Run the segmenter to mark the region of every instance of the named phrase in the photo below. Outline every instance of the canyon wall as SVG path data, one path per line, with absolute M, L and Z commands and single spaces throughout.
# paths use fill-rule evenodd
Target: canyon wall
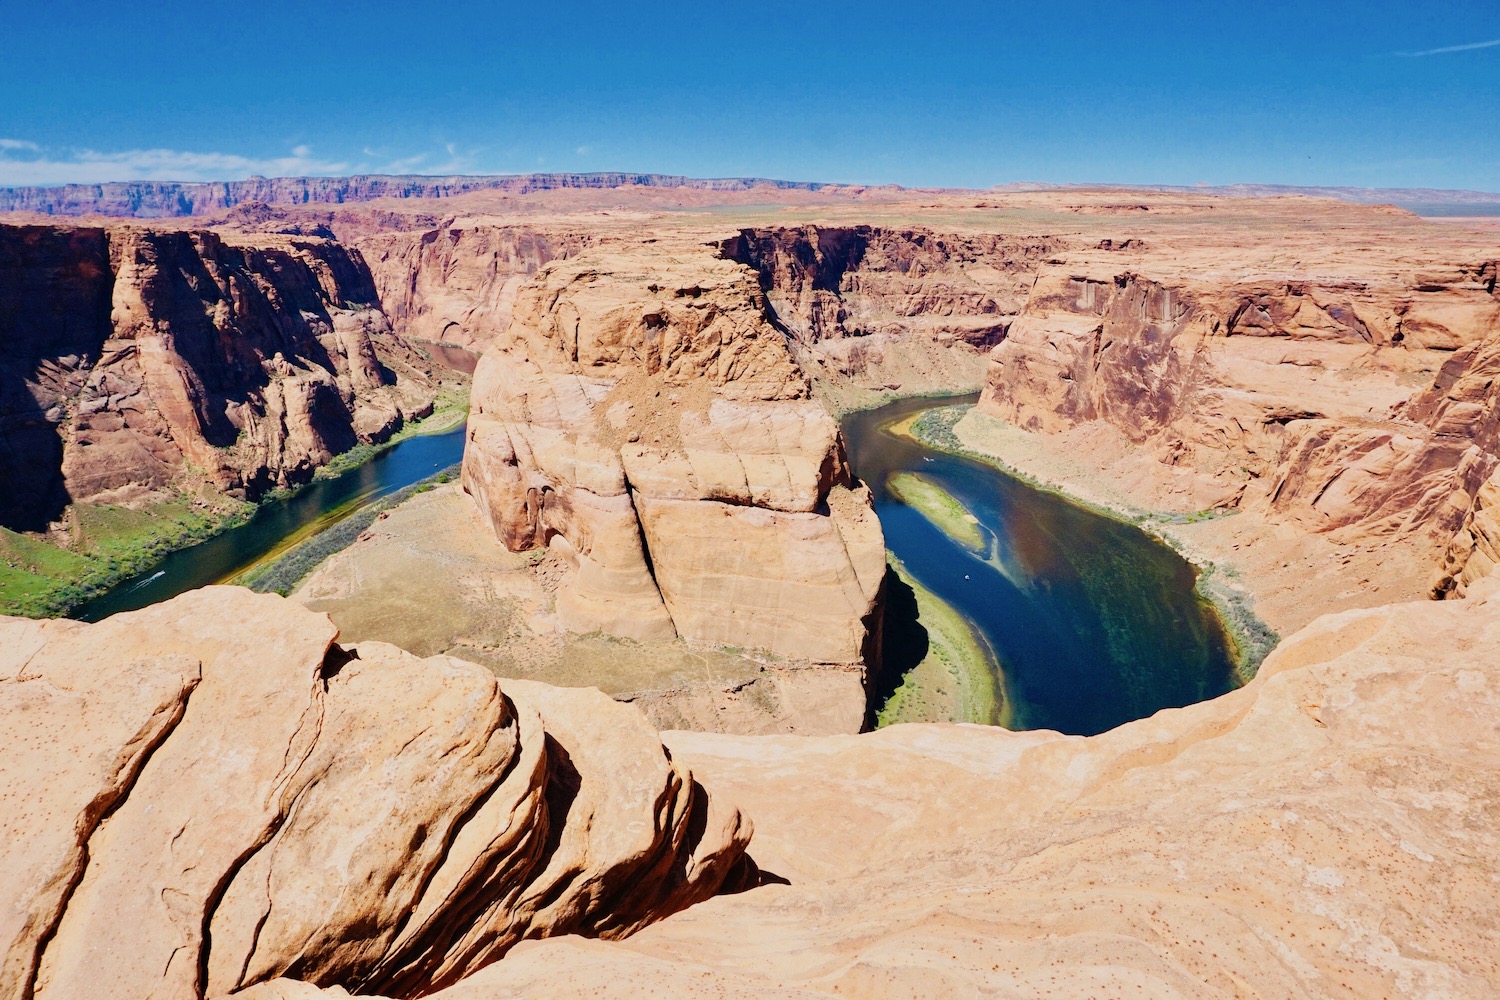
M 720 255 L 754 269 L 768 301 L 773 320 L 790 338 L 796 355 L 824 396 L 835 406 L 849 405 L 848 390 L 853 386 L 915 393 L 952 391 L 977 387 L 983 375 L 983 352 L 999 341 L 1023 306 L 1039 263 L 1060 245 L 1056 239 L 935 233 L 923 228 L 809 226 L 748 230 L 720 243 Z
M 217 586 L 96 624 L 0 618 L 0 711 L 11 740 L 0 760 L 0 997 L 191 997 L 223 993 L 280 976 L 367 993 L 422 994 L 456 982 L 526 938 L 568 933 L 617 938 L 721 890 L 752 886 L 759 876 L 745 853 L 751 826 L 674 762 L 637 711 L 593 692 L 498 680 L 484 668 L 443 657 L 423 660 L 381 643 L 342 648 L 329 621 L 280 598 Z
M 475 381 L 462 481 L 501 540 L 515 550 L 544 545 L 568 566 L 557 596 L 558 614 L 567 628 L 652 639 L 677 635 L 694 642 L 756 647 L 799 659 L 842 664 L 868 662 L 885 563 L 883 538 L 866 490 L 851 477 L 837 425 L 815 400 L 781 333 L 768 322 L 764 298 L 751 271 L 690 245 L 678 251 L 590 252 L 544 267 L 517 297 L 512 324 L 481 362 Z
M 369 272 L 358 254 L 325 240 L 267 236 L 234 241 L 209 232 L 161 232 L 125 227 L 104 229 L 0 226 L 0 473 L 10 485 L 0 500 L 0 525 L 40 531 L 72 501 L 128 500 L 165 486 L 182 474 L 201 474 L 220 490 L 253 499 L 270 489 L 307 481 L 318 466 L 358 443 L 381 441 L 433 404 L 431 365 L 391 332 Z
M 569 258 L 596 241 L 590 233 L 522 226 L 473 225 L 412 232 L 379 233 L 355 241 L 369 268 L 383 309 L 397 333 L 407 337 L 456 345 L 479 352 L 508 327 L 518 286 L 550 260 Z
M 1041 270 L 1022 314 L 993 351 L 980 410 L 1037 433 L 1058 434 L 1102 424 L 1163 466 L 1162 477 L 1189 472 L 1200 500 L 1223 508 L 1252 510 L 1274 523 L 1352 543 L 1412 537 L 1436 565 L 1445 546 L 1450 554 L 1432 584 L 1438 593 L 1461 591 L 1470 551 L 1488 552 L 1482 487 L 1500 462 L 1494 370 L 1500 343 L 1500 297 L 1495 293 L 1492 262 L 1460 262 L 1366 280 L 1285 280 L 1179 274 L 1151 277 L 1134 269 L 1143 263 L 1160 272 L 1161 261 L 1111 262 L 1109 254 L 1081 254 Z

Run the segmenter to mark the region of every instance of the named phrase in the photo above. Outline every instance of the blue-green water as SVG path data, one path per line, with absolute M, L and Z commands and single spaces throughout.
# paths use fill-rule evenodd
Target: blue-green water
M 1180 707 L 1225 693 L 1235 685 L 1231 645 L 1212 606 L 1195 593 L 1195 569 L 1175 552 L 1135 527 L 1097 514 L 982 463 L 929 449 L 886 433 L 883 428 L 923 409 L 974 401 L 970 398 L 910 399 L 846 417 L 843 424 L 856 473 L 870 485 L 888 546 L 918 581 L 970 620 L 997 653 L 1015 728 L 1092 735 L 1170 707 Z M 988 548 L 980 555 L 963 548 L 887 490 L 888 478 L 899 472 L 916 472 L 941 486 L 977 518 Z
M 287 499 L 262 505 L 248 523 L 228 530 L 200 544 L 173 552 L 157 565 L 74 610 L 71 617 L 95 622 L 114 613 L 142 608 L 196 588 L 227 581 L 282 545 L 286 539 L 314 527 L 325 529 L 362 506 L 419 481 L 461 461 L 466 431 L 462 425 L 448 432 L 409 437 L 356 468 L 334 478 L 314 481 Z

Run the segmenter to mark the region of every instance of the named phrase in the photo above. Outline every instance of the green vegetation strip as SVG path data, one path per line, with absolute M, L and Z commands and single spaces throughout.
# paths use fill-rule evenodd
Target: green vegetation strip
M 68 540 L 62 545 L 54 537 L 20 533 L 0 527 L 0 614 L 39 618 L 60 616 L 152 567 L 171 552 L 187 548 L 249 521 L 258 505 L 217 495 L 207 499 L 184 493 L 138 510 L 118 505 L 79 503 L 70 507 Z M 410 423 L 386 441 L 376 445 L 360 445 L 338 456 L 315 473 L 314 480 L 331 478 L 352 470 L 410 437 L 448 432 L 462 425 L 468 414 L 467 389 L 440 392 L 430 416 Z M 290 497 L 302 486 L 267 493 L 259 502 L 267 505 Z
M 1044 491 L 1101 516 L 1137 526 L 1177 550 L 1171 538 L 1158 529 L 1166 526 L 1210 520 L 1232 513 L 1213 510 L 1177 515 L 1135 509 L 1123 512 L 1072 496 L 1061 488 L 1011 467 L 995 456 L 966 446 L 953 427 L 974 408 L 971 404 L 932 408 L 911 419 L 895 422 L 887 429 L 892 433 L 909 438 L 926 447 L 964 457 L 991 466 L 1037 490 Z M 1236 677 L 1243 684 L 1253 678 L 1262 662 L 1281 637 L 1254 613 L 1251 597 L 1229 582 L 1234 572 L 1210 563 L 1193 565 L 1198 572 L 1195 590 L 1201 598 L 1211 604 L 1236 651 Z
M 0 528 L 0 613 L 30 617 L 56 617 L 103 593 L 115 585 L 150 568 L 169 553 L 201 542 L 224 530 L 247 522 L 255 509 L 254 505 L 221 498 L 211 504 L 183 495 L 139 510 L 115 505 L 77 504 L 72 509 L 71 547 L 65 548 L 43 537 Z
M 962 503 L 929 478 L 916 473 L 902 472 L 890 477 L 887 484 L 889 490 L 905 504 L 913 508 L 956 543 L 976 554 L 983 555 L 987 547 L 977 518 L 964 507 Z
M 415 495 L 430 491 L 438 485 L 452 481 L 458 474 L 462 464 L 456 463 L 447 469 L 349 513 L 337 522 L 291 548 L 280 547 L 263 561 L 226 582 L 242 585 L 261 593 L 273 592 L 285 596 L 326 559 L 352 544 L 381 514 Z
M 921 660 L 905 669 L 896 688 L 878 709 L 875 720 L 877 728 L 907 722 L 968 722 L 1011 727 L 1014 715 L 1003 693 L 1002 669 L 995 654 L 976 629 L 960 612 L 915 580 L 893 553 L 888 553 L 889 565 L 896 579 L 887 582 L 895 589 L 904 586 L 915 600 L 916 622 L 899 622 L 894 625 L 925 638 L 926 650 Z M 887 632 L 887 644 L 898 657 L 903 639 Z

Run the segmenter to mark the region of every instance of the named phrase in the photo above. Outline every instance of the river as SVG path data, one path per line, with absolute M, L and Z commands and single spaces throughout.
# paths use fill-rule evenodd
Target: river
M 428 477 L 462 460 L 465 436 L 464 424 L 449 431 L 408 437 L 358 467 L 336 477 L 311 482 L 289 498 L 262 505 L 247 522 L 196 545 L 173 552 L 156 565 L 75 609 L 71 616 L 84 621 L 97 621 L 114 613 L 142 608 L 195 588 L 228 581 L 272 553 L 283 550 L 350 515 L 363 506 Z
M 916 580 L 965 617 L 996 653 L 1011 726 L 1022 729 L 1048 728 L 1076 734 L 1097 733 L 1164 708 L 1189 704 L 1224 693 L 1234 685 L 1230 647 L 1212 607 L 1194 592 L 1195 570 L 1176 553 L 1133 526 L 1096 514 L 976 461 L 936 451 L 885 432 L 887 426 L 932 406 L 973 400 L 912 398 L 846 417 L 843 425 L 855 471 L 870 484 L 889 548 Z M 162 562 L 77 609 L 73 616 L 88 621 L 155 603 L 200 586 L 222 583 L 373 502 L 462 460 L 463 426 L 450 431 L 407 438 L 368 462 L 336 478 L 315 481 L 288 499 L 261 506 L 248 523 L 166 557 Z M 945 491 L 974 517 L 982 548 L 964 547 L 890 492 L 891 476 L 913 472 Z
M 931 406 L 974 402 L 975 397 L 907 400 L 846 416 L 843 425 L 855 472 L 871 486 L 888 547 L 914 578 L 965 617 L 992 647 L 1002 667 L 1002 686 L 1014 728 L 1092 735 L 1166 708 L 1183 706 L 1223 694 L 1235 685 L 1231 646 L 1212 606 L 1195 592 L 1196 570 L 1175 552 L 1138 528 L 1090 511 L 979 462 L 930 449 L 885 432 L 886 427 Z M 963 546 L 890 491 L 891 476 L 913 472 L 944 490 L 974 517 L 981 546 Z

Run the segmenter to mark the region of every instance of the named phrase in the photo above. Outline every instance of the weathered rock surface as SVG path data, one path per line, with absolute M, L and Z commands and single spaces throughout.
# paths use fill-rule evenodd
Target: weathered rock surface
M 1463 601 L 1407 604 L 1326 616 L 1283 644 L 1248 687 L 1208 703 L 1166 712 L 1091 739 L 963 726 L 899 726 L 855 737 L 803 738 L 666 734 L 674 755 L 756 818 L 757 859 L 791 883 L 712 900 L 615 943 L 565 937 L 522 944 L 501 961 L 436 994 L 444 1000 L 489 1000 L 517 996 L 1044 996 L 1491 996 L 1500 991 L 1500 905 L 1496 901 L 1500 834 L 1490 820 L 1500 797 L 1500 744 L 1493 721 L 1500 706 L 1500 587 L 1484 581 Z M 246 994 L 258 998 L 314 996 L 285 981 Z
M 983 376 L 983 353 L 1000 340 L 1023 307 L 1040 261 L 1061 245 L 1055 238 L 936 233 L 924 228 L 812 225 L 777 229 L 746 229 L 721 244 L 721 253 L 756 270 L 776 322 L 790 334 L 797 355 L 825 398 L 844 406 L 852 385 L 880 390 L 895 386 L 908 394 L 977 388 Z
M 476 371 L 463 482 L 502 541 L 515 550 L 546 544 L 575 567 L 558 592 L 558 614 L 569 628 L 652 640 L 677 635 L 692 641 L 750 646 L 817 662 L 853 663 L 865 658 L 884 569 L 884 541 L 867 494 L 850 474 L 836 423 L 815 400 L 782 335 L 771 325 L 753 271 L 697 247 L 588 252 L 547 266 L 518 295 L 512 324 Z
M 396 331 L 406 337 L 448 343 L 480 351 L 509 326 L 516 292 L 523 281 L 550 260 L 571 257 L 593 241 L 590 234 L 522 226 L 481 225 L 461 228 L 430 229 L 422 232 L 377 234 L 357 243 L 371 271 L 382 307 Z
M 423 360 L 390 331 L 370 276 L 358 254 L 323 240 L 277 236 L 232 243 L 213 233 L 0 226 L 0 475 L 16 487 L 0 493 L 0 524 L 38 531 L 71 501 L 126 499 L 165 485 L 192 468 L 223 490 L 252 498 L 271 488 L 306 481 L 317 467 L 357 443 L 384 440 L 409 418 L 429 411 L 434 396 Z
M 1105 426 L 1160 463 L 1163 482 L 1188 471 L 1197 483 L 1189 492 L 1217 507 L 1253 510 L 1270 522 L 1356 544 L 1411 538 L 1434 562 L 1475 505 L 1479 489 L 1500 462 L 1494 375 L 1500 343 L 1500 308 L 1486 262 L 1458 262 L 1352 279 L 1256 277 L 1263 247 L 1253 247 L 1241 272 L 1228 280 L 1204 252 L 1172 265 L 1149 255 L 1118 264 L 1108 254 L 1076 252 L 1042 267 L 1023 311 L 992 354 L 981 411 L 1040 434 L 1065 434 L 1090 425 Z M 1453 589 L 1468 550 L 1457 540 L 1435 589 Z
M 329 620 L 283 600 L 231 588 L 210 588 L 95 625 L 0 619 L 0 711 L 17 740 L 0 764 L 2 995 L 18 997 L 188 997 L 222 993 L 281 976 L 365 992 L 417 995 L 447 985 L 500 956 L 519 940 L 557 932 L 618 937 L 720 890 L 753 882 L 755 870 L 744 854 L 750 826 L 673 762 L 639 713 L 596 692 L 497 680 L 484 668 L 443 657 L 422 660 L 379 642 L 341 649 Z

